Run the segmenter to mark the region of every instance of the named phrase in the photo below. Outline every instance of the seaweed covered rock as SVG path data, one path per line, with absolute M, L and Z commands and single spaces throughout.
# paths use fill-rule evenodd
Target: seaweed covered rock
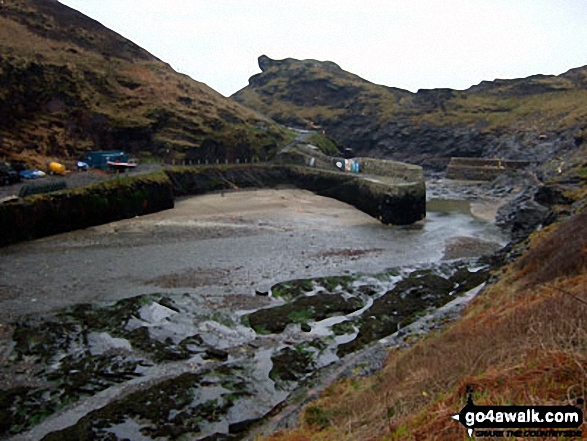
M 319 321 L 331 316 L 348 314 L 357 310 L 363 307 L 363 302 L 356 298 L 346 298 L 340 294 L 332 294 L 323 292 L 310 296 L 302 296 L 289 303 L 271 308 L 263 309 L 254 312 L 245 316 L 251 326 L 256 332 L 261 334 L 272 333 L 280 333 L 284 331 L 287 325 L 295 323 L 301 324 L 306 323 L 310 320 Z

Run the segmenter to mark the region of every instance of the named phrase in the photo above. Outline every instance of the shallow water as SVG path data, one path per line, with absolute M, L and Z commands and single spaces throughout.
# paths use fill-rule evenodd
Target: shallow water
M 128 390 L 142 389 L 162 379 L 204 370 L 207 384 L 195 389 L 194 403 L 213 400 L 224 403 L 229 396 L 242 391 L 217 382 L 215 369 L 226 367 L 234 373 L 228 375 L 245 381 L 244 389 L 249 395 L 236 399 L 222 419 L 201 424 L 202 433 L 227 432 L 229 423 L 260 418 L 296 388 L 295 383 L 280 381 L 278 386 L 269 376 L 273 368 L 272 356 L 285 348 L 311 354 L 316 369 L 337 360 L 337 346 L 353 341 L 359 329 L 340 335 L 332 335 L 332 326 L 358 317 L 373 305 L 374 300 L 390 290 L 410 269 L 445 260 L 449 248 L 451 258 L 476 255 L 504 244 L 505 239 L 494 225 L 471 215 L 468 201 L 430 201 L 426 220 L 410 226 L 386 226 L 345 204 L 298 190 L 264 191 L 211 195 L 184 199 L 173 210 L 5 248 L 1 256 L 0 319 L 14 319 L 23 314 L 45 313 L 81 303 L 101 304 L 139 295 L 162 293 L 165 298 L 145 298 L 120 329 L 88 329 L 88 352 L 99 356 L 111 349 L 122 352 L 132 363 L 145 357 L 148 361 L 135 367 L 140 378 L 113 385 L 62 414 L 53 416 L 30 432 L 39 436 L 73 424 L 80 416 L 126 394 Z M 256 290 L 266 292 L 276 283 L 294 279 L 304 279 L 353 273 L 359 275 L 349 292 L 368 284 L 376 294 L 356 294 L 364 303 L 364 307 L 352 313 L 310 322 L 312 330 L 303 333 L 299 324 L 290 323 L 281 334 L 259 335 L 240 321 L 245 312 L 280 304 L 279 300 L 254 294 Z M 152 364 L 152 357 L 160 354 L 141 351 L 128 351 L 133 330 L 147 328 L 150 340 L 178 348 L 183 340 L 196 336 L 201 340 L 188 343 L 190 359 Z M 110 428 L 112 433 L 131 438 L 139 436 L 141 426 L 131 417 Z M 226 350 L 226 361 L 210 360 L 205 348 Z M 63 358 L 74 348 L 80 354 L 80 343 L 75 340 L 63 354 L 59 347 L 57 357 Z M 402 274 L 374 275 L 396 267 L 402 267 Z M 0 340 L 0 349 L 12 350 L 9 342 Z M 346 290 L 335 288 L 340 294 L 347 295 Z M 105 308 L 106 315 L 117 310 Z M 322 345 L 312 346 L 317 339 Z
M 192 197 L 179 201 L 175 209 L 146 216 L 3 248 L 0 257 L 0 320 L 27 313 L 44 312 L 83 302 L 111 301 L 136 295 L 160 292 L 201 294 L 212 301 L 227 294 L 252 295 L 255 290 L 265 290 L 281 280 L 357 272 L 378 272 L 390 267 L 440 261 L 456 238 L 468 238 L 468 253 L 496 248 L 507 241 L 495 226 L 471 215 L 466 201 L 431 201 L 426 219 L 410 226 L 387 226 L 348 205 L 301 190 L 262 191 Z M 450 257 L 459 257 L 457 248 Z

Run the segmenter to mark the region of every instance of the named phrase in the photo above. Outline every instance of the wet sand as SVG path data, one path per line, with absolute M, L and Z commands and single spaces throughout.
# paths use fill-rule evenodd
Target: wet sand
M 346 204 L 302 190 L 283 189 L 211 194 L 179 200 L 175 209 L 3 248 L 0 257 L 0 324 L 27 313 L 41 313 L 80 303 L 108 302 L 136 295 L 163 292 L 171 294 L 196 293 L 212 304 L 223 302 L 225 296 L 255 296 L 255 291 L 266 291 L 271 285 L 284 280 L 359 272 L 373 273 L 395 266 L 434 262 L 442 258 L 451 238 L 464 236 L 481 238 L 497 246 L 504 241 L 494 227 L 466 213 L 429 213 L 426 220 L 404 227 L 387 226 Z
M 292 323 L 281 334 L 258 334 L 240 322 L 242 313 L 280 304 L 282 300 L 256 294 L 286 280 L 361 273 L 374 274 L 400 265 L 406 271 L 428 263 L 489 253 L 506 241 L 492 224 L 472 215 L 469 201 L 432 201 L 427 218 L 411 226 L 388 227 L 348 205 L 304 191 L 285 189 L 211 194 L 179 200 L 172 210 L 3 248 L 0 257 L 0 362 L 12 354 L 11 330 L 21 329 L 21 323 L 43 331 L 57 325 L 65 317 L 48 314 L 61 308 L 82 303 L 102 304 L 142 294 L 162 293 L 154 299 L 143 297 L 116 306 L 131 317 L 125 326 L 111 330 L 98 326 L 86 329 L 87 343 L 69 343 L 65 351 L 83 366 L 89 356 L 84 345 L 97 354 L 110 349 L 120 350 L 131 364 L 135 357 L 146 357 L 139 377 L 114 383 L 105 390 L 83 398 L 11 440 L 39 439 L 48 433 L 74 425 L 83 416 L 124 398 L 138 389 L 163 388 L 163 380 L 172 380 L 201 368 L 215 374 L 211 367 L 225 367 L 240 381 L 242 372 L 247 372 L 246 390 L 255 392 L 236 402 L 222 421 L 201 428 L 202 433 L 228 432 L 230 422 L 246 421 L 267 414 L 297 385 L 278 391 L 269 374 L 273 369 L 273 358 L 297 352 L 298 346 L 331 334 L 331 327 L 356 313 L 311 322 L 310 331 Z M 0 373 L 6 384 L 45 387 L 36 383 L 46 372 L 59 372 L 60 366 L 33 365 L 28 358 Z M 152 363 L 144 348 L 157 348 L 156 342 L 179 348 L 187 339 L 193 352 L 188 360 Z M 356 334 L 347 334 L 327 340 L 327 349 L 316 354 L 316 370 L 336 360 L 336 345 L 350 341 Z M 377 353 L 353 354 L 352 363 L 374 367 L 382 365 L 387 345 L 378 345 Z M 394 271 L 388 279 L 366 276 L 362 277 L 383 295 L 398 278 Z M 139 426 L 117 426 L 119 438 L 137 439 Z M 134 326 L 145 326 L 151 347 L 136 339 Z M 215 354 L 224 354 L 229 361 L 202 359 L 205 348 L 214 348 Z M 106 308 L 109 316 L 118 314 L 115 306 Z M 129 307 L 133 301 L 142 305 L 136 312 Z M 366 309 L 373 304 L 373 298 L 364 298 Z M 215 387 L 213 393 L 229 393 L 227 389 Z M 34 314 L 29 320 L 15 320 L 25 314 Z M 64 347 L 60 342 L 55 357 L 60 357 Z M 351 367 L 344 363 L 335 373 Z M 426 332 L 423 324 L 415 330 Z
M 509 200 L 504 198 L 499 199 L 494 198 L 490 199 L 487 199 L 476 202 L 471 203 L 471 213 L 475 216 L 488 222 L 495 222 L 498 210 L 502 206 Z

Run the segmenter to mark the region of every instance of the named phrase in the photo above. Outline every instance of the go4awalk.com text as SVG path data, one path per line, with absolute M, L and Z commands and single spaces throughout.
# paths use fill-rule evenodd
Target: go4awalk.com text
M 582 438 L 582 432 L 578 429 L 583 422 L 582 399 L 578 400 L 577 406 L 570 405 L 558 406 L 501 406 L 475 405 L 472 398 L 472 390 L 469 390 L 467 403 L 460 412 L 452 417 L 465 427 L 470 437 L 474 434 L 478 437 L 509 438 L 513 437 L 538 438 L 553 437 Z

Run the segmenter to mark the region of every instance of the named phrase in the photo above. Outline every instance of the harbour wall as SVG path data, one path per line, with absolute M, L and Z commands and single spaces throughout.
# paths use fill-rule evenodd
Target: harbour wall
M 293 186 L 347 203 L 387 224 L 406 225 L 425 218 L 425 184 L 423 178 L 409 181 L 402 178 L 399 184 L 376 182 L 364 178 L 359 174 L 352 174 L 288 165 L 253 165 L 249 164 L 171 168 L 148 175 L 120 178 L 78 189 L 72 189 L 27 197 L 0 205 L 0 246 L 80 229 L 173 208 L 175 197 L 252 187 L 261 188 L 273 188 L 285 185 Z

